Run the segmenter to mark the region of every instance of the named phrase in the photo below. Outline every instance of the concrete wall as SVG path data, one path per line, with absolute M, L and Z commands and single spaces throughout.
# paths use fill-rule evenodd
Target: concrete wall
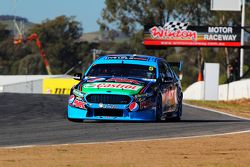
M 27 82 L 41 79 L 48 78 L 58 77 L 62 77 L 64 75 L 0 75 L 0 86 L 12 84 L 24 82 Z
M 200 82 L 196 82 L 189 86 L 183 93 L 183 98 L 187 100 L 199 100 L 204 99 L 204 81 L 198 81 Z
M 32 81 L 17 83 L 11 84 L 3 86 L 3 88 L 2 92 L 19 93 L 34 93 L 39 94 L 43 93 L 42 88 L 43 80 L 41 79 L 39 80 Z
M 48 78 L 67 78 L 70 76 L 64 75 L 1 75 L 0 78 L 0 92 L 20 93 L 43 93 L 43 79 Z
M 250 98 L 250 79 L 246 79 L 244 80 L 233 82 L 228 85 L 229 84 L 221 85 L 220 88 L 220 92 L 219 96 L 220 100 L 231 100 L 245 98 Z M 228 88 L 228 92 L 227 90 Z
M 234 100 L 244 98 L 250 98 L 250 79 L 246 79 L 244 80 L 236 81 L 229 84 L 220 85 L 219 88 L 219 100 Z M 202 81 L 198 82 L 197 82 L 189 86 L 184 92 L 184 99 L 189 100 L 203 100 L 204 98 L 204 82 Z

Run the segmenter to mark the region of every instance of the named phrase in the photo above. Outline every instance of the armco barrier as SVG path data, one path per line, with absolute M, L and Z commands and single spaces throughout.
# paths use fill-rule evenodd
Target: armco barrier
M 243 79 L 245 80 L 236 81 L 229 84 L 224 84 L 219 86 L 219 100 L 235 100 L 245 98 L 249 99 L 250 97 L 250 79 Z M 191 85 L 184 91 L 184 95 L 183 96 L 185 100 L 203 100 L 204 98 L 204 82 L 202 81 L 198 82 L 197 82 Z
M 47 79 L 43 79 L 43 85 L 42 89 L 44 94 L 68 94 L 70 93 L 70 89 L 79 82 L 71 78 L 45 78 Z

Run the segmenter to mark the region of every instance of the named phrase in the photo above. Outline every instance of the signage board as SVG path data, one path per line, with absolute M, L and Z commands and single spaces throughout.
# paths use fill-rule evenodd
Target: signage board
M 205 63 L 204 72 L 204 100 L 213 100 L 217 101 L 219 96 L 219 67 L 220 67 L 218 63 Z
M 69 95 L 70 93 L 71 88 L 75 85 L 79 83 L 79 81 L 74 80 L 70 78 L 46 78 L 44 79 L 43 80 L 43 93 L 46 94 L 64 94 Z
M 240 47 L 241 45 L 240 41 L 241 37 L 241 27 L 218 26 L 189 26 L 189 23 L 175 22 L 168 22 L 163 26 L 145 26 L 144 39 L 144 45 L 147 46 L 185 46 L 192 47 L 190 46 L 201 47 Z
M 241 0 L 211 0 L 211 10 L 222 11 L 241 11 Z

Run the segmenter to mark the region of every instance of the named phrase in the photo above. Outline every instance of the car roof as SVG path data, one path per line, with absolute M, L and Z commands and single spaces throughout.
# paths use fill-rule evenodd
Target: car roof
M 163 58 L 157 58 L 159 57 L 145 55 L 129 54 L 115 54 L 111 55 L 107 55 L 99 57 L 93 64 L 135 64 L 142 65 L 155 66 L 156 68 L 158 60 L 160 60 Z

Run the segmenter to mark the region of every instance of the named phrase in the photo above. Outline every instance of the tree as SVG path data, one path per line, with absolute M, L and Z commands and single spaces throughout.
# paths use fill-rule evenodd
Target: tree
M 0 24 L 0 74 L 17 74 L 17 65 L 20 59 L 21 59 L 26 56 L 24 55 L 30 54 L 30 50 L 28 48 L 24 48 L 21 46 L 14 46 L 13 43 L 13 39 L 12 32 L 9 30 L 8 30 L 6 26 L 2 24 Z
M 136 0 L 105 0 L 106 8 L 104 8 L 102 12 L 102 16 L 103 20 L 98 20 L 98 24 L 99 23 L 102 30 L 111 28 L 108 25 L 111 23 L 112 26 L 115 26 L 123 32 L 129 35 L 133 34 L 138 28 L 148 24 L 154 25 L 155 24 L 162 24 L 169 19 L 171 15 L 174 10 L 174 5 L 173 5 L 175 1 L 171 0 L 164 0 L 166 1 L 158 0 L 150 0 L 146 1 Z
M 34 26 L 30 31 L 30 33 L 37 33 L 40 39 L 51 67 L 53 74 L 60 74 L 64 73 L 73 66 L 79 62 L 82 56 L 78 48 L 81 47 L 82 43 L 78 41 L 81 36 L 82 32 L 82 28 L 80 23 L 77 20 L 76 22 L 74 17 L 59 16 L 53 20 L 47 20 L 40 24 Z M 38 52 L 37 47 L 32 47 L 36 50 L 33 52 Z

